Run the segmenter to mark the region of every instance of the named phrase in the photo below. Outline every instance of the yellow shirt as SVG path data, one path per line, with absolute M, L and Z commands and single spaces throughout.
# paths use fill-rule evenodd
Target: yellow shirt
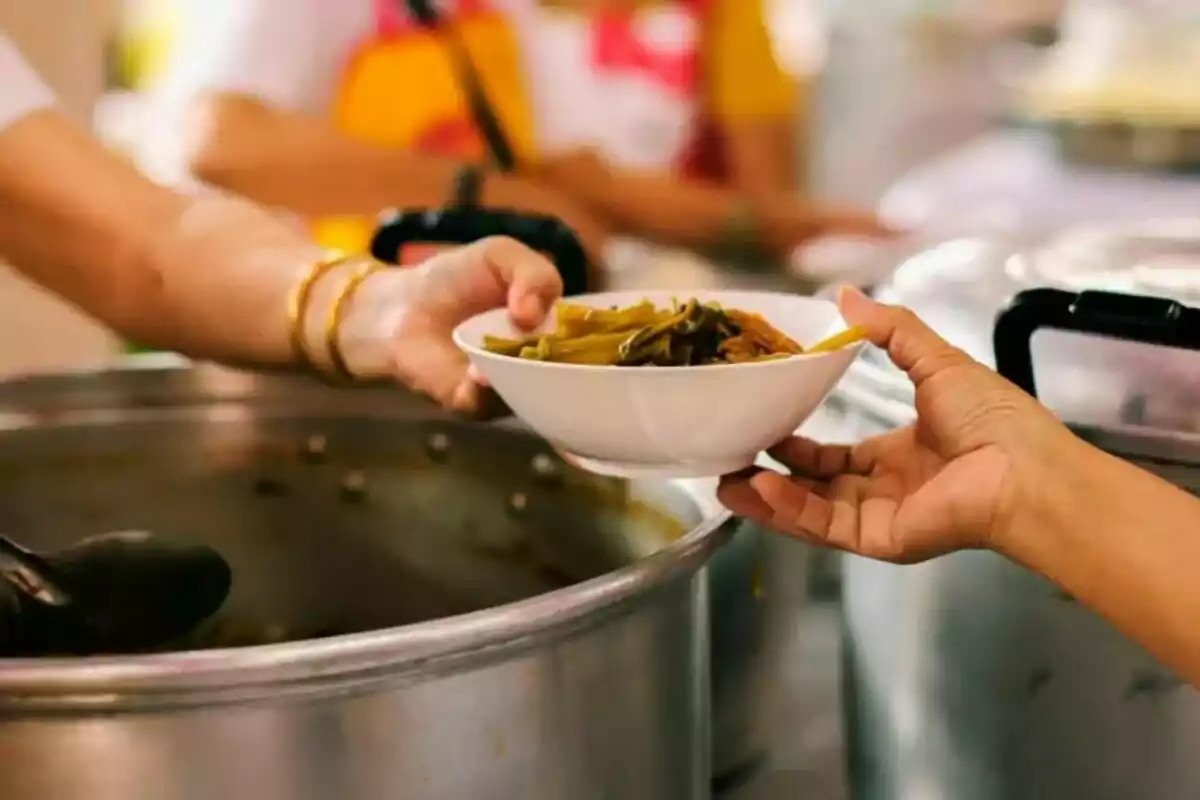
M 784 117 L 792 113 L 797 101 L 796 80 L 781 67 L 775 57 L 771 38 L 765 22 L 764 0 L 708 0 L 711 4 L 706 22 L 703 64 L 705 81 L 705 100 L 709 110 L 719 122 L 741 122 Z

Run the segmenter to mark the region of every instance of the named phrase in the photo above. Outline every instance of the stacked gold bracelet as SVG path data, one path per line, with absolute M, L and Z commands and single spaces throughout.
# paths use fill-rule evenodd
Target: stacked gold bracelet
M 385 264 L 375 261 L 368 261 L 358 267 L 345 283 L 334 300 L 327 314 L 325 325 L 325 340 L 328 353 L 336 377 L 345 381 L 353 381 L 355 377 L 346 362 L 339 343 L 340 330 L 349 302 L 363 282 L 372 275 L 386 268 Z
M 344 253 L 334 252 L 315 262 L 294 286 L 288 298 L 287 317 L 290 341 L 295 357 L 300 364 L 313 372 L 322 373 L 310 353 L 306 340 L 306 321 L 314 287 L 321 279 L 337 268 L 346 264 L 355 257 Z M 347 364 L 339 342 L 340 329 L 351 299 L 364 281 L 373 274 L 387 268 L 383 263 L 367 259 L 348 276 L 336 295 L 325 318 L 324 340 L 334 376 L 326 376 L 348 381 L 353 380 L 354 376 Z

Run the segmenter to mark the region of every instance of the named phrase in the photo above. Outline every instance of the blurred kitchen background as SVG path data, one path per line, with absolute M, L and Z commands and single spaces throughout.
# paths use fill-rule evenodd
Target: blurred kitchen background
M 973 143 L 989 172 L 1009 173 L 1008 166 L 993 159 L 1010 159 L 1017 169 L 1050 168 L 1054 155 L 1048 147 L 1014 145 L 1016 133 L 1004 131 L 1013 118 L 1013 87 L 1054 36 L 1062 8 L 1059 0 L 770 0 L 769 21 L 779 60 L 804 78 L 796 101 L 802 114 L 801 133 L 805 179 L 813 195 L 866 204 L 880 203 L 894 183 L 917 166 Z M 146 91 L 153 86 L 183 25 L 203 26 L 206 12 L 203 0 L 48 0 L 38 3 L 4 0 L 4 22 L 77 114 L 91 117 L 97 133 L 120 151 L 148 147 L 143 124 Z M 6 274 L 0 288 L 9 340 L 23 342 L 21 347 L 0 352 L 0 374 L 68 365 L 109 351 L 114 345 L 105 334 Z M 961 208 L 963 187 L 948 177 L 959 214 L 998 223 L 1006 210 L 981 187 L 974 208 Z M 908 202 L 919 207 L 923 197 Z
M 870 286 L 886 283 L 893 268 L 923 246 L 943 240 L 959 244 L 898 274 L 886 292 L 900 302 L 926 301 L 922 313 L 977 311 L 985 329 L 962 334 L 989 356 L 991 317 L 1008 294 L 1024 286 L 1010 269 L 1015 245 L 1085 224 L 1095 230 L 1200 214 L 1200 3 L 1190 0 L 769 0 L 769 30 L 778 60 L 797 76 L 801 184 L 810 197 L 878 209 L 886 220 L 917 232 L 900 250 L 859 247 L 813 248 L 774 268 L 811 286 L 851 279 Z M 0 0 L 1 20 L 74 111 L 115 149 L 131 155 L 154 145 L 145 102 L 182 26 L 204 25 L 205 0 Z M 823 555 L 814 559 L 812 587 L 818 602 L 798 619 L 785 647 L 786 681 L 792 690 L 777 705 L 789 728 L 778 736 L 774 771 L 739 797 L 846 797 L 842 698 L 837 664 L 842 646 L 837 610 L 838 576 Z M 119 353 L 120 345 L 102 330 L 6 271 L 0 278 L 0 375 L 89 364 Z M 1092 273 L 1036 273 L 1063 285 L 1118 286 L 1196 300 L 1200 237 L 1174 229 L 1113 248 L 1096 238 L 1053 240 L 1039 251 Z M 763 274 L 665 257 L 639 261 L 634 286 L 763 283 Z M 861 783 L 858 797 L 963 798 L 952 779 L 899 792 L 895 774 L 886 791 Z M 849 440 L 862 433 L 860 408 L 849 422 L 832 411 L 809 432 Z M 891 392 L 864 371 L 830 407 L 853 407 L 852 384 L 866 386 L 872 403 Z M 981 797 L 1090 797 L 1102 794 L 1001 793 Z M 1183 798 L 1194 794 L 1149 791 L 1112 797 Z M 1012 279 L 974 306 L 1000 273 Z M 890 404 L 902 423 L 909 398 Z M 1173 786 L 1198 789 L 1194 774 Z M 887 575 L 869 577 L 875 586 L 887 583 Z M 1008 255 L 984 257 L 989 246 Z M 922 275 L 932 278 L 932 288 L 919 286 Z
M 1117 216 L 1146 201 L 1169 211 L 1196 198 L 1194 182 L 1162 171 L 1196 161 L 1200 134 L 1121 127 L 1123 113 L 1147 112 L 1195 121 L 1200 96 L 1197 4 L 1188 0 L 1129 0 L 976 0 L 767 0 L 770 32 L 778 61 L 800 78 L 797 93 L 802 182 L 812 197 L 880 208 L 890 221 L 934 232 L 1022 229 L 1026 224 Z M 160 146 L 147 119 L 147 97 L 185 26 L 204 26 L 208 10 L 202 0 L 49 0 L 39 4 L 4 0 L 4 21 L 76 113 L 91 120 L 97 134 L 118 150 L 142 156 Z M 6 274 L 0 294 L 22 299 L 3 303 L 8 326 L 38 335 L 3 337 L 24 346 L 0 355 L 0 374 L 62 366 L 110 352 L 115 345 L 106 335 Z M 1074 132 L 1069 117 L 1071 107 L 1113 125 Z M 1107 161 L 1138 174 L 1095 178 L 1095 163 Z M 840 252 L 829 276 L 815 268 L 817 279 L 842 277 Z

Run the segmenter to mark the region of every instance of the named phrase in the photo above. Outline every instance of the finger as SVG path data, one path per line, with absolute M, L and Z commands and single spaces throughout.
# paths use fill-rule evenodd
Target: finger
M 807 533 L 824 540 L 828 539 L 832 517 L 832 506 L 820 493 L 819 484 L 801 479 L 779 475 L 773 472 L 763 472 L 750 478 L 749 485 L 772 511 L 770 526 L 785 532 Z
M 443 407 L 464 413 L 472 413 L 478 406 L 484 388 L 468 376 L 469 359 L 450 339 L 437 336 L 425 336 L 416 341 L 404 343 L 403 358 L 393 358 L 393 368 L 396 378 L 404 385 L 432 399 Z
M 718 499 L 728 508 L 740 517 L 750 520 L 771 530 L 812 545 L 820 547 L 829 547 L 828 542 L 804 529 L 781 525 L 777 513 L 762 497 L 750 483 L 752 476 L 764 471 L 758 468 L 748 470 L 723 477 L 718 492 Z
M 789 526 L 781 526 L 779 520 L 777 511 L 766 502 L 751 483 L 751 477 L 765 470 L 756 469 L 722 477 L 718 492 L 718 499 L 730 510 L 738 516 L 755 522 L 771 530 L 821 546 L 827 546 L 824 541 L 805 530 Z
M 465 380 L 464 385 L 469 388 L 463 389 L 463 399 L 467 402 L 451 406 L 453 410 L 479 420 L 491 420 L 511 416 L 512 410 L 503 399 L 490 387 L 479 385 L 470 380 Z
M 861 553 L 863 540 L 861 528 L 861 505 L 867 489 L 868 479 L 858 475 L 843 475 L 836 478 L 827 486 L 826 495 L 831 508 L 829 531 L 826 538 L 831 545 L 840 549 Z
M 511 410 L 499 395 L 487 386 L 483 386 L 466 377 L 452 390 L 448 397 L 439 401 L 445 409 L 476 419 L 489 420 L 511 415 Z
M 895 497 L 885 495 L 867 496 L 861 503 L 859 526 L 859 545 L 865 549 L 869 548 L 871 555 L 890 561 L 902 560 L 904 554 L 902 543 L 898 541 L 895 534 L 897 527 L 895 523 L 899 502 Z
M 756 474 L 758 470 L 748 470 L 722 477 L 717 492 L 718 501 L 736 515 L 747 518 L 766 526 L 770 526 L 774 512 L 770 506 L 764 501 L 750 484 L 751 477 Z
M 857 446 L 835 445 L 823 445 L 803 437 L 790 437 L 769 449 L 768 454 L 796 474 L 825 479 L 846 473 L 867 474 L 873 469 L 875 462 L 875 448 L 869 446 L 870 440 Z
M 853 287 L 842 287 L 838 294 L 838 302 L 841 312 L 847 323 L 865 328 L 870 342 L 887 351 L 892 362 L 907 373 L 914 384 L 918 386 L 933 375 L 950 367 L 975 363 L 970 357 L 944 340 L 908 309 L 878 303 Z
M 527 329 L 535 327 L 544 321 L 554 303 L 562 296 L 563 284 L 558 271 L 548 259 L 517 241 L 506 237 L 493 237 L 476 242 L 471 248 L 477 248 L 485 263 L 495 276 L 504 290 L 509 311 L 516 324 Z

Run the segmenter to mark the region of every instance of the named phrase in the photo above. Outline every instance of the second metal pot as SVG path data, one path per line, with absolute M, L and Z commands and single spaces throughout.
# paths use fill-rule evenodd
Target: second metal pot
M 849 556 L 843 562 L 846 712 L 852 796 L 866 800 L 942 797 L 969 800 L 1070 797 L 1085 800 L 1122 800 L 1133 797 L 1184 800 L 1200 794 L 1200 770 L 1193 755 L 1200 741 L 1200 695 L 1095 615 L 1043 579 L 990 552 L 964 552 L 914 566 L 896 566 Z M 1057 409 L 1067 420 L 1085 419 L 1076 431 L 1098 445 L 1194 492 L 1200 491 L 1200 418 L 1173 413 L 1196 405 L 1188 374 L 1175 368 L 1196 354 L 1199 311 L 1164 298 L 1042 289 L 1025 292 L 997 324 L 999 368 L 1027 389 L 1048 388 L 1058 397 Z M 995 292 L 999 278 L 1015 286 L 1005 259 L 978 258 L 988 247 L 962 240 L 907 262 L 882 294 L 911 307 L 956 344 L 986 359 L 994 313 L 1009 300 L 1007 292 Z M 903 425 L 914 419 L 910 388 L 898 372 L 877 359 L 849 376 L 822 413 L 825 426 L 839 428 L 853 441 Z M 1075 336 L 1069 349 L 1046 346 L 1045 335 L 1066 331 Z M 1126 347 L 1138 346 L 1150 356 L 1130 359 Z

